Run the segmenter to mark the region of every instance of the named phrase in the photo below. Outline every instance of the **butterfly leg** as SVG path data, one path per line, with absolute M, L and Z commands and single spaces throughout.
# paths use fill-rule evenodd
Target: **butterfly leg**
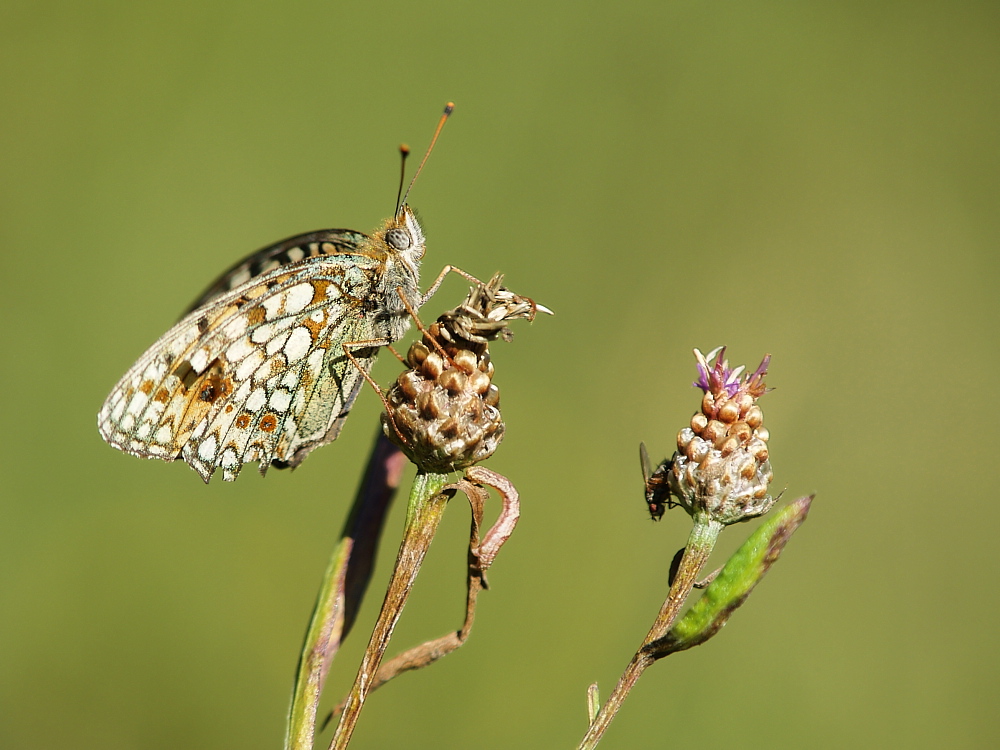
M 484 285 L 482 281 L 470 274 L 458 268 L 451 265 L 446 265 L 438 275 L 435 280 L 428 289 L 428 291 L 422 295 L 419 306 L 423 306 L 436 292 L 444 280 L 448 273 L 453 272 L 478 285 Z
M 396 358 L 400 363 L 406 364 L 406 361 L 403 356 L 399 354 L 395 347 L 390 344 L 385 346 Z
M 390 407 L 383 391 L 370 375 L 367 368 L 351 353 L 351 348 L 357 349 L 387 346 L 391 346 L 392 342 L 386 339 L 360 340 L 359 341 L 345 342 L 341 345 L 345 354 L 364 379 L 368 382 L 378 395 L 387 409 Z
M 392 406 L 387 399 L 384 392 L 369 374 L 367 370 L 351 353 L 349 347 L 360 348 L 367 348 L 373 346 L 385 346 L 391 349 L 391 341 L 384 340 L 371 340 L 351 342 L 346 342 L 341 345 L 345 354 L 363 377 L 376 392 L 379 396 L 387 413 L 392 413 Z M 399 431 L 393 419 L 389 421 L 400 440 L 406 443 L 406 439 Z
M 414 322 L 417 328 L 421 333 L 434 347 L 445 360 L 453 364 L 452 358 L 448 355 L 438 342 L 435 337 L 430 334 L 423 324 L 417 312 L 411 305 L 405 294 L 401 288 L 397 288 L 397 293 L 400 298 L 402 303 Z

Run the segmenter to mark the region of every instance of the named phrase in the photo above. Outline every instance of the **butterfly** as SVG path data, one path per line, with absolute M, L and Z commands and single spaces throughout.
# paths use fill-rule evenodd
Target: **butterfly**
M 245 462 L 257 461 L 263 475 L 269 467 L 297 467 L 312 450 L 337 438 L 380 348 L 400 339 L 409 328 L 410 317 L 434 292 L 450 269 L 447 265 L 426 294 L 419 293 L 419 264 L 425 252 L 425 239 L 419 221 L 402 196 L 395 214 L 371 235 L 344 229 L 323 230 L 295 236 L 257 251 L 227 271 L 201 295 L 185 315 L 138 359 L 112 390 L 98 414 L 99 433 L 112 446 L 135 456 L 171 461 L 182 457 L 207 483 L 220 467 L 226 481 L 235 480 Z M 448 103 L 427 153 L 427 158 L 453 105 Z

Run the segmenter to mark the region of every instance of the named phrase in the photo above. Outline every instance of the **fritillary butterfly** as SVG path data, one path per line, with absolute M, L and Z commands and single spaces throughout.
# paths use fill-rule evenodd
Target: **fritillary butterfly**
M 314 449 L 336 439 L 381 346 L 400 340 L 410 325 L 410 314 L 429 298 L 451 267 L 446 267 L 425 295 L 418 288 L 420 262 L 426 249 L 423 232 L 404 196 L 395 214 L 370 236 L 350 230 L 330 229 L 296 236 L 258 251 L 226 272 L 198 299 L 186 315 L 143 354 L 112 390 L 98 415 L 99 432 L 110 445 L 132 455 L 171 461 L 181 456 L 207 483 L 219 467 L 225 480 L 235 480 L 245 462 L 258 461 L 262 475 L 270 467 L 295 467 Z M 431 149 L 453 106 L 449 102 L 431 144 Z

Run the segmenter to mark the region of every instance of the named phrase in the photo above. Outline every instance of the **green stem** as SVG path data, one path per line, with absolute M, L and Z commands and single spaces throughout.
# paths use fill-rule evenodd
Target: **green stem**
M 649 632 L 643 642 L 643 647 L 666 634 L 676 619 L 681 607 L 692 589 L 702 568 L 713 550 L 723 525 L 719 522 L 704 516 L 696 516 L 678 571 L 667 598 Z
M 331 558 L 307 634 L 293 693 L 286 734 L 285 750 L 312 750 L 315 731 L 316 718 L 323 681 L 327 646 L 333 638 L 339 639 L 343 621 L 343 610 L 336 595 L 343 587 L 343 581 L 354 540 L 347 538 L 340 541 Z
M 704 516 L 697 516 L 675 578 L 668 595 L 653 625 L 636 654 L 630 662 L 607 701 L 601 708 L 577 750 L 591 750 L 595 748 L 643 671 L 659 658 L 646 647 L 666 634 L 676 619 L 700 572 L 712 551 L 724 525 Z
M 448 475 L 419 472 L 411 488 L 403 539 L 401 543 L 396 563 L 383 605 L 330 746 L 330 750 L 341 750 L 347 747 L 366 698 L 384 655 L 389 641 L 427 551 L 439 524 L 451 494 L 440 492 L 448 482 Z
M 342 530 L 340 540 L 329 562 L 305 638 L 296 676 L 287 724 L 285 750 L 313 750 L 318 705 L 326 676 L 340 645 L 351 629 L 357 611 L 367 589 L 385 518 L 407 462 L 401 452 L 380 432 L 373 446 L 370 458 L 351 510 Z

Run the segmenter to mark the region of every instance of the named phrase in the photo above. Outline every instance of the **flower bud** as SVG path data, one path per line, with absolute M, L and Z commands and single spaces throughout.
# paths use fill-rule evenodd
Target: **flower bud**
M 414 343 L 407 354 L 406 363 L 410 368 L 400 376 L 385 395 L 387 410 L 382 416 L 383 430 L 422 470 L 444 474 L 463 469 L 487 458 L 496 450 L 506 429 L 499 408 L 499 390 L 492 382 L 494 370 L 488 347 L 489 342 L 499 337 L 509 340 L 512 334 L 506 327 L 507 321 L 520 318 L 533 319 L 536 310 L 548 310 L 501 287 L 502 275 L 497 274 L 490 281 L 473 289 L 461 306 L 444 314 L 428 327 L 422 341 Z
M 683 449 L 675 454 L 671 465 L 670 489 L 690 515 L 704 514 L 724 524 L 731 524 L 765 514 L 775 502 L 766 492 L 773 477 L 767 448 L 768 432 L 763 425 L 763 414 L 756 400 L 767 391 L 764 380 L 771 355 L 765 356 L 759 367 L 750 376 L 742 376 L 745 367 L 730 369 L 723 346 L 705 355 L 694 349 L 700 378 L 693 384 L 703 390 L 702 409 L 678 435 L 678 446 Z

